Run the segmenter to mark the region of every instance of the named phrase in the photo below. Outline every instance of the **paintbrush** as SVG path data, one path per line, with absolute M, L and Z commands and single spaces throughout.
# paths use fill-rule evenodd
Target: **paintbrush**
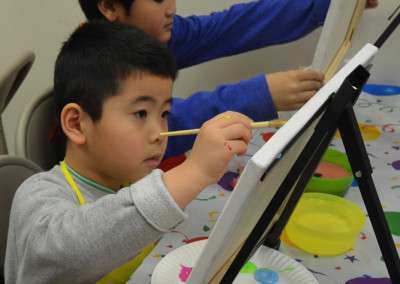
M 273 121 L 269 121 L 255 122 L 251 123 L 251 127 L 254 128 L 274 127 L 279 127 L 283 126 L 286 122 L 286 120 L 271 120 Z M 160 136 L 164 136 L 162 137 L 169 136 L 177 136 L 192 135 L 196 135 L 199 133 L 200 129 L 191 129 L 187 130 L 181 130 L 177 131 L 165 132 L 160 133 Z

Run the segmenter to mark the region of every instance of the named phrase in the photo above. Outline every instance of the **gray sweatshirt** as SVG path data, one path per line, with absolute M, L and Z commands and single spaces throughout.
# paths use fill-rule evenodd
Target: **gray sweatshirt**
M 5 279 L 7 283 L 93 283 L 112 271 L 135 257 L 141 249 L 160 238 L 163 233 L 172 229 L 187 217 L 170 195 L 161 179 L 161 170 L 156 170 L 141 180 L 115 193 L 108 193 L 95 186 L 74 178 L 86 201 L 85 205 L 80 205 L 74 192 L 64 178 L 58 165 L 50 171 L 34 175 L 23 183 L 15 194 L 10 217 L 5 266 Z

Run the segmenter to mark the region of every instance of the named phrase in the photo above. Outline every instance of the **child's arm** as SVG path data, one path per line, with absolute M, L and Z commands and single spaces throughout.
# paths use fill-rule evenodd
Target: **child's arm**
M 262 0 L 249 3 L 233 5 L 230 9 L 223 12 L 215 13 L 209 16 L 182 18 L 177 17 L 174 26 L 174 33 L 170 45 L 181 67 L 192 65 L 218 57 L 240 52 L 244 50 L 257 48 L 273 35 L 288 40 L 287 36 L 293 38 L 320 25 L 324 18 L 329 4 L 329 0 L 304 0 L 300 1 L 282 0 L 278 1 L 266 0 Z M 209 92 L 198 92 L 185 99 L 174 99 L 169 124 L 170 131 L 185 129 L 197 128 L 208 119 L 222 112 L 229 110 L 243 113 L 255 121 L 271 120 L 277 117 L 277 110 L 285 110 L 297 108 L 314 94 L 318 87 L 310 88 L 302 83 L 298 76 L 291 76 L 295 73 L 301 75 L 306 71 L 299 70 L 267 75 L 263 74 L 235 84 L 224 85 Z M 165 154 L 165 158 L 181 154 L 191 149 L 195 137 L 176 137 L 169 139 L 168 147 Z M 251 33 L 241 32 L 248 29 L 253 26 Z M 281 33 L 276 33 L 282 25 Z M 319 82 L 311 82 L 314 86 Z
M 210 92 L 198 92 L 185 99 L 174 98 L 172 105 L 171 114 L 169 118 L 169 127 L 170 131 L 186 129 L 199 128 L 201 124 L 211 117 L 228 110 L 239 112 L 245 114 L 255 121 L 263 121 L 275 119 L 277 115 L 276 109 L 281 110 L 292 110 L 298 108 L 306 102 L 322 86 L 323 78 L 323 73 L 310 70 L 292 70 L 294 71 L 281 72 L 257 76 L 251 79 L 242 81 L 237 84 L 224 85 Z M 187 151 L 192 147 L 195 136 L 187 136 L 185 137 L 169 137 L 167 150 L 165 154 L 165 158 L 178 155 Z
M 177 203 L 183 208 L 197 196 L 205 187 L 218 181 L 225 172 L 229 162 L 235 154 L 239 155 L 244 154 L 247 150 L 247 146 L 251 138 L 251 120 L 245 116 L 241 114 L 233 112 L 227 112 L 219 115 L 205 123 L 200 130 L 190 155 L 184 163 L 163 174 L 164 181 L 171 195 Z
M 212 91 L 204 91 L 195 93 L 185 99 L 173 98 L 171 113 L 168 119 L 170 131 L 186 129 L 199 128 L 204 122 L 221 113 L 227 111 L 233 111 L 242 113 L 248 116 L 254 121 L 262 121 L 271 120 L 277 118 L 277 113 L 265 79 L 265 75 L 260 75 L 253 78 L 242 81 L 236 84 L 229 84 L 220 86 Z M 185 137 L 170 137 L 168 141 L 168 146 L 164 157 L 166 158 L 184 153 L 192 148 L 196 136 L 187 136 Z
M 307 34 L 322 24 L 328 11 L 330 0 L 260 0 L 247 3 L 236 4 L 224 11 L 215 13 L 205 16 L 193 16 L 185 18 L 176 16 L 174 22 L 172 38 L 169 44 L 177 60 L 178 66 L 182 68 L 194 65 L 217 58 L 237 54 L 271 45 L 293 41 Z
M 162 180 L 162 173 L 157 170 L 131 186 L 121 190 L 116 194 L 110 194 L 81 206 L 76 202 L 74 194 L 59 171 L 58 175 L 46 173 L 40 174 L 31 178 L 20 187 L 15 196 L 11 214 L 5 266 L 6 283 L 94 283 L 106 274 L 134 258 L 141 249 L 160 238 L 163 233 L 170 230 L 183 220 L 186 216 L 170 195 Z M 87 200 L 92 195 L 86 195 Z
M 224 172 L 228 163 L 234 154 L 241 154 L 245 152 L 251 135 L 250 119 L 237 113 L 227 112 L 209 121 L 203 126 L 195 144 L 192 154 L 188 160 L 180 166 L 164 174 L 157 170 L 127 188 L 122 189 L 116 194 L 110 194 L 81 206 L 76 202 L 74 194 L 57 168 L 49 172 L 37 175 L 27 180 L 18 190 L 13 201 L 6 255 L 5 274 L 8 283 L 93 283 L 111 271 L 132 259 L 144 247 L 160 238 L 163 233 L 169 231 L 186 217 L 182 210 L 204 187 L 217 181 Z

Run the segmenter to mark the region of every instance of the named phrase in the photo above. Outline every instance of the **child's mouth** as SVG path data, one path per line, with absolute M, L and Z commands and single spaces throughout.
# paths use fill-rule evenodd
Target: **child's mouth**
M 166 30 L 172 30 L 173 24 L 173 22 L 170 23 L 165 25 L 164 28 Z
M 144 163 L 148 166 L 152 168 L 155 168 L 160 164 L 161 160 L 161 155 L 155 155 L 149 158 L 144 160 Z

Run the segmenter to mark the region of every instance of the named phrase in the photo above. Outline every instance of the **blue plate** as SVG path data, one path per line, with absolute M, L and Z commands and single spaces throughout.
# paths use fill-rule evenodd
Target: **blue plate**
M 371 84 L 366 84 L 363 89 L 364 92 L 377 96 L 387 96 L 400 95 L 400 86 L 391 85 Z

